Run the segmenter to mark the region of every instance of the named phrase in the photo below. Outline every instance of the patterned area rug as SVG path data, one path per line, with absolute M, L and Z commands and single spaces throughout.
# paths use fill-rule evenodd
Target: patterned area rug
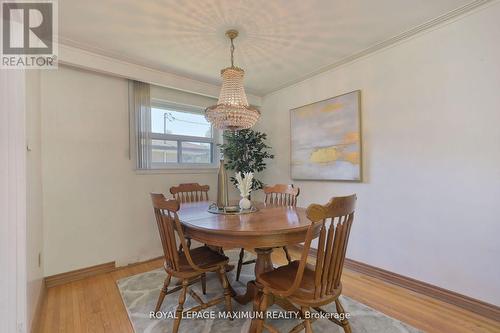
M 160 333 L 171 332 L 173 321 L 172 317 L 178 304 L 178 292 L 168 295 L 165 299 L 161 309 L 161 319 L 151 318 L 150 313 L 154 310 L 158 296 L 166 275 L 164 269 L 159 269 L 125 278 L 116 281 L 135 333 Z M 224 311 L 224 302 L 206 310 L 202 318 L 186 318 L 181 321 L 179 332 L 186 333 L 246 333 L 251 321 L 248 317 L 252 310 L 252 303 L 243 306 L 233 301 L 233 310 L 241 317 L 231 321 L 221 316 Z M 420 331 L 404 323 L 387 316 L 373 309 L 347 297 L 341 297 L 341 301 L 345 309 L 350 315 L 350 322 L 353 333 L 416 333 Z M 269 309 L 274 319 L 265 319 L 282 332 L 287 332 L 298 323 L 299 319 L 282 319 L 287 314 L 281 308 L 274 306 Z M 207 296 L 202 295 L 200 282 L 190 286 L 205 300 L 220 296 L 222 292 L 220 282 L 215 274 L 209 273 L 207 277 Z M 235 270 L 227 274 L 230 282 L 237 293 L 244 293 L 246 289 L 246 282 L 253 279 L 254 265 L 244 265 L 242 271 L 239 282 L 235 281 Z M 342 329 L 324 317 L 313 322 L 313 331 L 318 332 L 344 333 Z M 199 304 L 188 294 L 183 309 L 188 309 Z M 229 251 L 225 254 L 230 257 L 232 263 L 237 263 L 238 251 Z M 323 306 L 326 311 L 335 312 L 335 305 Z M 178 281 L 172 277 L 171 287 Z

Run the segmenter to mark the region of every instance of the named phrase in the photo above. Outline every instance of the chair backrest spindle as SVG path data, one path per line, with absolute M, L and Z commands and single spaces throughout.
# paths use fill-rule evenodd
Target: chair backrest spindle
M 170 187 L 170 192 L 176 200 L 182 203 L 186 203 L 204 201 L 209 201 L 208 195 L 209 187 L 208 185 L 201 185 L 197 183 L 184 183 L 177 186 Z
M 176 219 L 178 219 L 177 215 L 180 205 L 179 201 L 175 200 L 176 199 L 167 200 L 163 194 L 159 194 L 151 193 L 155 216 L 163 248 L 165 260 L 168 267 L 176 272 L 180 269 L 179 264 L 179 254 L 175 235 L 176 231 L 175 224 Z
M 300 192 L 299 188 L 292 185 L 284 184 L 278 184 L 271 186 L 265 186 L 263 190 L 265 194 L 265 203 L 270 204 L 282 206 L 296 206 L 297 202 L 297 198 Z
M 312 222 L 311 228 L 315 227 L 320 222 L 321 228 L 319 233 L 318 246 L 315 268 L 315 298 L 321 298 L 333 294 L 340 287 L 342 271 L 345 258 L 350 231 L 354 217 L 354 210 L 356 199 L 356 195 L 342 197 L 336 197 L 330 200 L 330 202 L 324 206 L 315 204 L 309 206 L 307 210 L 307 216 Z

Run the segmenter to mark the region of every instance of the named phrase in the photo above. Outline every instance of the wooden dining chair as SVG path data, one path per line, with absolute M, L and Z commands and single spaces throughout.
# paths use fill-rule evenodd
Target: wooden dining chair
M 291 206 L 295 207 L 297 203 L 297 198 L 300 192 L 300 189 L 292 184 L 277 184 L 273 186 L 265 186 L 263 190 L 265 194 L 265 203 L 268 204 L 283 206 Z M 236 280 L 239 281 L 241 270 L 243 265 L 251 264 L 257 261 L 254 259 L 246 261 L 243 261 L 244 255 L 244 248 L 241 248 L 239 255 L 239 258 L 237 268 Z M 291 257 L 286 246 L 282 246 L 284 251 L 287 259 L 290 264 L 291 261 Z
M 166 295 L 181 290 L 177 308 L 172 332 L 176 333 L 178 331 L 181 319 L 184 312 L 183 306 L 188 292 L 193 299 L 200 304 L 186 311 L 190 312 L 199 311 L 225 301 L 226 312 L 232 311 L 231 298 L 231 292 L 225 270 L 225 267 L 229 260 L 226 256 L 213 250 L 206 246 L 202 246 L 194 249 L 187 247 L 182 227 L 179 220 L 177 213 L 180 207 L 180 202 L 174 199 L 168 201 L 163 194 L 157 194 L 151 193 L 152 200 L 164 254 L 164 268 L 167 274 L 163 287 L 161 291 L 156 305 L 155 312 L 159 311 Z M 203 282 L 206 272 L 213 272 L 218 273 L 224 291 L 224 295 L 218 298 L 205 302 L 193 290 L 188 288 L 192 284 L 201 280 Z M 172 276 L 181 280 L 182 284 L 168 290 Z M 180 252 L 177 249 L 176 232 L 184 251 Z M 203 295 L 206 293 L 206 287 L 203 283 Z
M 181 203 L 195 202 L 204 201 L 209 201 L 208 195 L 209 187 L 208 185 L 201 185 L 197 183 L 183 183 L 176 186 L 170 187 L 170 192 L 176 200 L 177 200 Z
M 208 201 L 209 199 L 208 197 L 209 185 L 201 185 L 198 183 L 182 183 L 178 185 L 170 187 L 170 192 L 176 200 L 182 203 L 196 202 L 203 201 Z M 186 237 L 186 243 L 189 249 L 191 246 L 191 239 Z M 178 249 L 181 251 L 181 248 Z
M 350 333 L 351 329 L 348 321 L 345 317 L 345 311 L 339 299 L 342 290 L 341 277 L 350 231 L 353 221 L 356 195 L 332 198 L 325 206 L 313 204 L 307 208 L 306 214 L 311 223 L 307 233 L 303 251 L 300 260 L 259 275 L 256 281 L 262 288 L 254 305 L 254 310 L 265 312 L 269 305 L 271 296 L 285 298 L 290 306 L 295 307 L 292 303 L 299 305 L 300 309 L 296 308 L 304 321 L 293 328 L 290 332 L 298 332 L 304 329 L 306 333 L 312 333 L 311 318 L 305 314 L 313 309 L 324 314 L 328 313 L 319 306 L 321 306 L 335 302 L 337 313 L 345 319 L 337 319 L 332 315 L 328 316 L 329 320 L 343 328 L 346 333 Z M 314 266 L 310 266 L 307 261 L 312 240 L 319 237 L 316 261 Z M 277 332 L 277 330 L 259 319 L 252 322 L 251 332 L 261 332 L 265 328 L 272 332 Z

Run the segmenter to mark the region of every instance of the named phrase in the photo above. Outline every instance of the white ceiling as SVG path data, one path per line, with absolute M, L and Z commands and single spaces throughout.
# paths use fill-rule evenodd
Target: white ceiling
M 165 71 L 212 83 L 219 83 L 219 70 L 229 65 L 229 43 L 223 34 L 228 28 L 237 28 L 241 35 L 236 41 L 235 63 L 246 70 L 245 85 L 249 91 L 261 95 L 305 77 L 341 60 L 472 2 L 471 0 L 250 0 L 150 0 L 146 1 L 130 0 L 61 0 L 59 4 L 59 19 L 60 41 L 66 44 Z

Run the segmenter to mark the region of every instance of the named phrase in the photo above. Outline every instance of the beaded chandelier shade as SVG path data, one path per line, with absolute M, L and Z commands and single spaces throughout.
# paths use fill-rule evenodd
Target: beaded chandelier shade
M 250 106 L 248 103 L 243 84 L 244 76 L 244 70 L 234 66 L 234 46 L 233 41 L 238 35 L 237 30 L 230 30 L 225 33 L 231 39 L 231 66 L 221 70 L 221 74 L 223 82 L 219 97 L 217 104 L 209 107 L 205 110 L 205 117 L 215 128 L 223 130 L 236 130 L 247 129 L 251 127 L 256 123 L 260 116 L 260 112 L 255 108 Z

